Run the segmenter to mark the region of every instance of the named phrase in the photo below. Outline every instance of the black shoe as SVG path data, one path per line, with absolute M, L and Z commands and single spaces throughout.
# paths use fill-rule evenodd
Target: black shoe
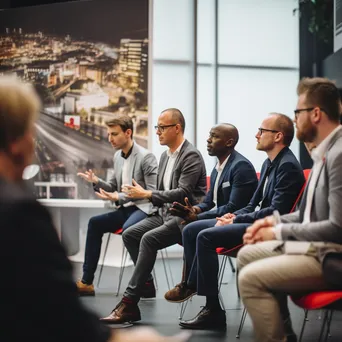
M 141 292 L 141 298 L 149 299 L 157 297 L 156 296 L 156 290 L 153 279 L 152 281 L 148 282 L 146 282 Z
M 190 320 L 184 321 L 180 321 L 179 325 L 184 328 L 191 329 L 214 330 L 226 330 L 226 315 L 224 310 L 220 309 L 216 310 L 208 309 L 207 307 L 203 307 L 196 317 Z

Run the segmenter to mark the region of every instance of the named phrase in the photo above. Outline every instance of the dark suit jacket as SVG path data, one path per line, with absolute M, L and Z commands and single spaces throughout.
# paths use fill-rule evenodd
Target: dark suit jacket
M 255 170 L 249 160 L 236 151 L 233 151 L 230 156 L 219 180 L 217 191 L 217 208 L 214 210 L 210 210 L 216 205 L 213 201 L 214 193 L 213 194 L 217 175 L 217 171 L 214 167 L 210 177 L 210 188 L 203 202 L 196 206 L 201 208 L 202 212 L 198 215 L 198 219 L 208 219 L 222 216 L 226 213 L 233 212 L 246 206 L 257 188 L 258 182 Z
M 0 283 L 2 316 L 0 334 L 0 340 L 5 341 L 68 342 L 82 341 L 92 342 L 97 341 L 104 342 L 109 338 L 109 330 L 100 324 L 97 318 L 87 311 L 80 303 L 72 273 L 72 267 L 59 240 L 48 211 L 17 185 L 9 184 L 0 179 L 0 266 L 3 277 Z
M 166 151 L 161 155 L 158 172 L 157 183 L 157 190 L 153 190 L 151 200 L 153 205 L 161 207 L 166 203 L 171 203 L 175 201 L 183 203 L 186 196 L 192 204 L 197 204 L 202 200 L 206 193 L 206 171 L 204 161 L 201 153 L 191 144 L 186 139 L 178 155 L 174 165 L 170 182 L 170 190 L 164 190 L 163 183 L 163 179 L 168 160 L 167 152 Z
M 281 215 L 289 213 L 305 181 L 302 169 L 298 161 L 292 152 L 288 147 L 285 147 L 276 157 L 271 164 L 270 159 L 266 159 L 262 167 L 258 187 L 249 203 L 246 207 L 235 212 L 236 218 L 234 219 L 234 223 L 252 223 L 256 220 L 272 214 L 274 210 L 278 210 Z M 270 165 L 268 180 L 263 198 L 262 198 L 263 192 L 264 183 L 267 176 L 266 172 Z M 262 199 L 262 204 L 260 210 L 255 211 L 261 200 Z

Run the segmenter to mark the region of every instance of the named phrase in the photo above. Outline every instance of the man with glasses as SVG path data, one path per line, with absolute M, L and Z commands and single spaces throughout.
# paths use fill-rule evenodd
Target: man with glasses
M 256 220 L 271 214 L 274 210 L 278 210 L 281 214 L 289 213 L 305 181 L 302 169 L 296 158 L 289 148 L 294 135 L 294 129 L 292 120 L 283 114 L 271 113 L 263 122 L 256 135 L 258 150 L 266 152 L 268 157 L 262 165 L 259 184 L 249 204 L 244 208 L 215 219 L 189 223 L 183 230 L 183 241 L 186 266 L 186 280 L 180 287 L 170 290 L 165 296 L 170 302 L 182 302 L 194 295 L 206 296 L 206 303 L 204 307 L 194 319 L 179 322 L 182 327 L 192 329 L 226 329 L 225 311 L 221 307 L 218 295 L 218 257 L 216 251 L 216 247 L 224 247 L 230 249 L 242 243 L 242 238 L 247 228 Z
M 296 338 L 286 339 L 290 320 L 287 302 L 287 296 L 341 288 L 342 222 L 341 208 L 342 196 L 342 180 L 341 176 L 342 160 L 342 128 L 340 124 L 341 106 L 338 90 L 333 82 L 324 78 L 303 78 L 297 86 L 298 101 L 295 113 L 296 137 L 310 148 L 313 165 L 305 191 L 298 210 L 290 214 L 278 217 L 274 215 L 257 221 L 247 230 L 243 238 L 246 245 L 239 253 L 238 258 L 240 293 L 246 308 L 252 320 L 256 342 L 296 341 Z
M 133 186 L 125 185 L 123 190 L 129 198 L 145 198 L 151 201 L 157 212 L 125 230 L 122 235 L 123 241 L 135 265 L 134 271 L 122 299 L 109 316 L 102 319 L 103 322 L 116 324 L 139 321 L 141 317 L 138 305 L 145 284 L 152 281 L 151 272 L 153 268 L 158 250 L 171 246 L 182 241 L 181 230 L 181 219 L 173 216 L 168 212 L 172 202 L 179 202 L 183 203 L 186 196 L 192 205 L 199 203 L 206 193 L 206 171 L 204 161 L 199 151 L 184 138 L 185 120 L 179 109 L 171 108 L 163 111 L 159 117 L 156 131 L 161 145 L 166 145 L 169 149 L 162 154 L 159 165 L 157 184 L 157 190 L 146 190 L 133 180 Z

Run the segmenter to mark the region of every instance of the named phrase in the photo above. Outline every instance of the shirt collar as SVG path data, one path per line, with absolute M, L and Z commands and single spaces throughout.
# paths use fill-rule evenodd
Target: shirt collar
M 335 135 L 342 127 L 341 125 L 339 125 L 319 144 L 316 148 L 312 149 L 311 156 L 314 162 L 318 162 L 323 159 L 327 151 L 331 141 Z
M 218 172 L 222 171 L 225 167 L 225 166 L 227 163 L 230 156 L 229 154 L 226 159 L 225 159 L 221 165 L 220 166 L 218 161 L 215 167 L 217 171 Z
M 172 153 L 169 148 L 167 151 L 167 155 L 170 159 L 170 157 L 175 158 L 179 153 L 185 141 L 185 138 L 180 145 L 179 144 L 178 148 Z
M 131 148 L 130 149 L 127 153 L 128 154 L 124 154 L 123 150 L 122 152 L 121 150 L 121 157 L 125 159 L 128 159 L 131 154 L 133 149 L 134 143 L 133 143 Z

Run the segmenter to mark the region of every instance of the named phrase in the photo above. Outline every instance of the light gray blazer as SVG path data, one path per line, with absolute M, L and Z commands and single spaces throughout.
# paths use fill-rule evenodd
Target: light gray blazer
M 156 190 L 158 164 L 155 156 L 150 152 L 136 143 L 135 141 L 134 143 L 131 155 L 130 171 L 129 169 L 130 181 L 133 177 L 144 189 L 151 190 Z M 136 206 L 143 211 L 148 214 L 152 213 L 152 204 L 147 200 L 136 200 L 128 199 L 125 194 L 121 192 L 122 180 L 122 171 L 124 159 L 121 155 L 122 150 L 118 150 L 114 155 L 113 161 L 114 163 L 114 173 L 111 179 L 107 182 L 101 179 L 99 181 L 93 188 L 97 191 L 101 188 L 106 191 L 111 192 L 117 191 L 119 194 L 119 201 L 115 204 L 120 205 L 134 200 Z
M 321 168 L 315 188 L 311 212 L 311 223 L 302 224 L 303 220 L 308 187 L 304 190 L 303 198 L 299 210 L 293 213 L 281 216 L 281 222 L 284 223 L 281 231 L 283 240 L 307 241 L 312 242 L 316 248 L 320 260 L 323 261 L 325 254 L 332 252 L 342 252 L 342 129 L 335 134 L 329 145 L 322 168 Z

